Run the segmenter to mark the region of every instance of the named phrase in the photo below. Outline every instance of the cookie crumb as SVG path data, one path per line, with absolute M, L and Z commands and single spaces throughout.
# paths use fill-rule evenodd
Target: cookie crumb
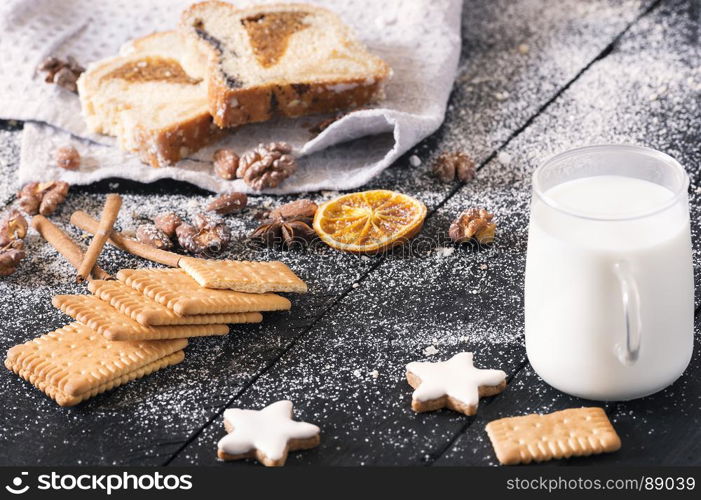
M 497 160 L 503 165 L 506 166 L 510 164 L 512 160 L 512 158 L 511 154 L 504 152 L 499 152 L 497 156 Z
M 379 371 L 375 369 L 370 372 L 370 374 L 373 379 L 377 379 L 379 376 Z
M 530 49 L 529 45 L 525 43 L 521 43 L 517 48 L 519 53 L 523 55 L 525 55 L 529 53 Z
M 504 101 L 508 99 L 509 97 L 509 93 L 505 91 L 503 92 L 496 92 L 494 95 L 495 98 L 499 101 Z
M 361 285 L 357 282 L 355 282 L 352 284 L 352 288 L 354 288 L 354 289 L 359 287 Z
M 438 349 L 433 345 L 430 345 L 423 350 L 424 355 L 429 356 L 430 356 L 434 355 L 438 353 Z
M 454 253 L 455 249 L 454 247 L 439 247 L 434 250 L 434 253 L 440 258 L 445 258 L 450 256 Z

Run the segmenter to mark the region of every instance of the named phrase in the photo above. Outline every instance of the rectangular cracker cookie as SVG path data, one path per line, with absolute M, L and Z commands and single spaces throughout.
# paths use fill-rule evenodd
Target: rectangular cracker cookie
M 306 293 L 308 289 L 306 283 L 299 278 L 288 266 L 279 261 L 265 262 L 238 261 L 228 260 L 209 260 L 185 257 L 179 260 L 179 266 L 183 269 L 203 287 L 217 289 L 227 289 L 241 292 L 254 293 L 277 292 L 287 292 Z
M 109 340 L 155 340 L 220 335 L 228 334 L 229 330 L 228 325 L 184 325 L 162 326 L 148 326 L 142 325 L 123 314 L 106 302 L 92 295 L 57 295 L 52 300 L 53 305 L 72 318 L 86 325 L 102 335 Z
M 585 407 L 559 411 L 545 415 L 537 414 L 499 419 L 488 423 L 486 429 L 499 462 L 504 465 L 523 463 L 538 462 L 575 456 L 582 456 L 617 451 L 621 445 L 620 439 L 602 408 L 594 407 Z
M 5 360 L 6 367 L 28 381 L 53 399 L 61 406 L 73 406 L 89 398 L 165 367 L 181 362 L 184 358 L 184 349 L 187 345 L 187 339 L 177 339 L 169 340 L 112 342 L 83 324 L 72 323 L 66 326 L 10 349 Z
M 148 297 L 123 282 L 114 280 L 93 280 L 88 283 L 88 288 L 93 294 L 109 304 L 123 314 L 143 325 L 150 326 L 177 325 L 218 324 L 258 323 L 262 321 L 262 315 L 258 312 L 249 312 L 218 314 L 205 314 L 182 316 L 175 314 L 172 310 Z
M 217 314 L 240 312 L 252 312 L 286 310 L 291 308 L 291 302 L 284 297 L 272 293 L 256 294 L 243 293 L 230 290 L 222 290 L 203 288 L 182 269 L 141 269 L 137 270 L 121 270 L 116 278 L 172 310 L 178 315 Z

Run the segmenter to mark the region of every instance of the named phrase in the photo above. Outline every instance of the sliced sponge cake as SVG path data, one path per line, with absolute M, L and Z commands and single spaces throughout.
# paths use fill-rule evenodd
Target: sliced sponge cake
M 91 64 L 77 82 L 83 112 L 90 130 L 97 133 L 116 136 L 122 149 L 138 153 L 143 161 L 157 167 L 172 164 L 216 139 L 220 134 L 209 113 L 204 68 L 191 62 L 186 70 L 181 60 L 185 46 L 177 31 L 169 31 L 150 35 L 130 42 L 121 48 L 120 55 Z
M 206 77 L 210 112 L 218 126 L 227 127 L 267 120 L 277 114 L 292 117 L 359 107 L 383 97 L 384 84 L 392 71 L 384 61 L 368 52 L 353 36 L 336 15 L 325 9 L 304 4 L 279 4 L 237 9 L 225 2 L 207 1 L 190 6 L 181 16 L 180 29 L 189 44 L 186 65 L 196 67 L 203 58 L 207 61 Z

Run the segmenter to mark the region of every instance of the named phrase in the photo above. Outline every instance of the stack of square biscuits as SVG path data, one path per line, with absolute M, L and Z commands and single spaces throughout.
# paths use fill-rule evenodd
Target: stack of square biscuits
M 118 280 L 91 280 L 87 288 L 93 295 L 56 295 L 52 301 L 53 305 L 75 320 L 66 326 L 10 349 L 5 360 L 5 366 L 34 385 L 62 406 L 71 406 L 110 389 L 181 361 L 190 337 L 227 335 L 230 324 L 261 322 L 262 312 L 290 310 L 291 301 L 271 291 L 306 293 L 307 285 L 282 263 L 215 261 L 198 265 L 192 258 L 191 268 L 122 270 L 117 275 Z

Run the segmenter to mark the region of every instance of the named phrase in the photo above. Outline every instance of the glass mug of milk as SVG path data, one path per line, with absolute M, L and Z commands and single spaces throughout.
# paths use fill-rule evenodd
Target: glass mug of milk
M 643 147 L 616 145 L 600 145 L 580 148 L 556 155 L 534 172 L 525 282 L 525 339 L 528 358 L 533 368 L 544 381 L 561 391 L 583 398 L 599 400 L 628 400 L 657 392 L 675 381 L 687 367 L 693 351 L 694 291 L 689 214 L 687 192 L 689 179 L 681 165 L 668 155 Z

